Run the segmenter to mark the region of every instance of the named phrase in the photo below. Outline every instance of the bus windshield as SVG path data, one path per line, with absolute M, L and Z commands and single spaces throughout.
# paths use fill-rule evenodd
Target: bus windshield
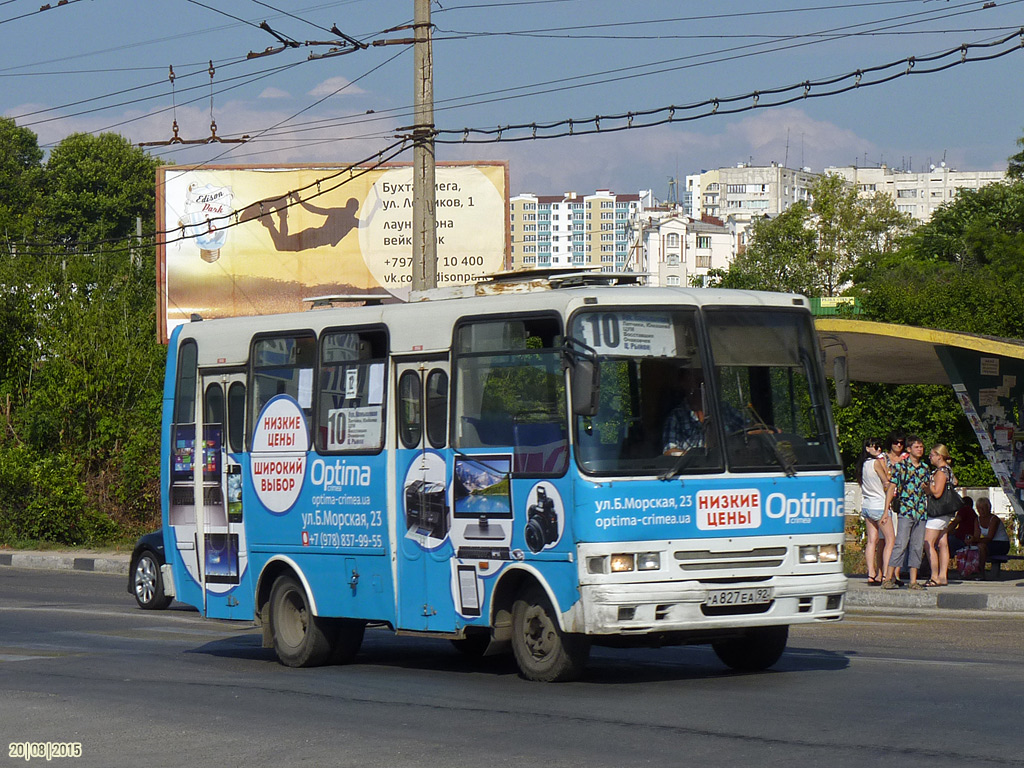
M 604 311 L 580 312 L 572 319 L 572 336 L 596 350 L 601 362 L 599 408 L 595 415 L 575 418 L 576 461 L 590 474 L 663 476 L 730 471 L 795 472 L 806 469 L 834 468 L 838 465 L 835 444 L 828 427 L 827 397 L 818 365 L 810 319 L 801 312 L 721 309 L 704 313 L 709 343 L 703 340 L 696 309 Z

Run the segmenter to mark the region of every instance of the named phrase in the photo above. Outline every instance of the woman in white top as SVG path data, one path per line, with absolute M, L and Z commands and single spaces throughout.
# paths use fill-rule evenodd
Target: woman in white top
M 1005 527 L 999 517 L 991 512 L 991 503 L 988 498 L 982 497 L 977 500 L 976 505 L 979 521 L 979 529 L 980 537 L 976 542 L 979 552 L 979 573 L 981 579 L 985 579 L 985 570 L 988 558 L 992 555 L 1006 555 L 1009 551 L 1009 538 Z
M 895 541 L 894 527 L 890 516 L 885 507 L 886 490 L 889 484 L 889 478 L 884 463 L 880 458 L 882 451 L 881 439 L 869 437 L 865 442 L 857 464 L 856 476 L 862 492 L 862 515 L 864 519 L 867 538 L 865 552 L 868 575 L 868 584 L 879 585 L 882 581 L 882 573 L 878 566 L 876 558 L 878 540 L 880 533 L 884 540 L 882 563 L 889 563 Z

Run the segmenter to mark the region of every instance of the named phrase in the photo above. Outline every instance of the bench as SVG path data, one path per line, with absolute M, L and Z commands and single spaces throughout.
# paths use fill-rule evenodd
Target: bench
M 992 575 L 998 577 L 1000 573 L 1001 565 L 1011 560 L 1024 560 L 1024 555 L 1008 554 L 1003 555 L 989 555 L 987 561 L 991 566 Z

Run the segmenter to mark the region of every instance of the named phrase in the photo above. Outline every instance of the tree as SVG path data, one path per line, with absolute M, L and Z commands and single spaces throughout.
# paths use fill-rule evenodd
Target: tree
M 1024 135 L 1016 140 L 1016 145 L 1022 149 L 1008 158 L 1007 177 L 1012 180 L 1019 180 L 1024 179 Z
M 750 231 L 749 245 L 745 251 L 736 257 L 726 272 L 718 272 L 711 276 L 712 282 L 721 287 L 742 289 L 793 292 L 813 295 L 817 292 L 816 271 L 814 263 L 815 235 L 808 225 L 810 211 L 805 203 L 799 202 L 773 219 L 763 218 L 755 220 Z
M 0 253 L 10 253 L 15 244 L 27 233 L 31 219 L 29 211 L 36 199 L 42 179 L 42 152 L 38 146 L 37 137 L 30 130 L 18 127 L 12 119 L 0 117 L 0 240 L 3 244 Z
M 773 219 L 759 219 L 752 225 L 748 250 L 736 258 L 727 272 L 714 274 L 715 283 L 724 287 L 793 291 L 812 296 L 836 296 L 847 288 L 860 265 L 873 263 L 881 256 L 891 254 L 911 227 L 911 217 L 898 211 L 891 198 L 881 193 L 864 198 L 838 175 L 824 175 L 810 189 L 811 203 L 798 202 Z
M 1024 262 L 1024 182 L 989 185 L 978 190 L 962 190 L 955 200 L 943 206 L 895 251 L 873 261 L 870 268 L 855 273 L 855 290 L 870 317 L 912 325 L 1018 338 L 1024 338 L 1024 278 L 1019 265 Z
M 39 238 L 69 245 L 96 243 L 107 239 L 128 237 L 135 232 L 136 217 L 141 217 L 144 222 L 152 222 L 155 210 L 155 172 L 159 162 L 117 134 L 107 133 L 97 136 L 75 133 L 61 141 L 52 151 L 45 167 L 46 173 L 45 196 L 42 201 Z

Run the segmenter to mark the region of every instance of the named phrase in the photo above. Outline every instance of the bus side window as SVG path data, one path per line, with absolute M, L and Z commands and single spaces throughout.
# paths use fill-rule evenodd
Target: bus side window
M 403 446 L 407 448 L 415 448 L 419 446 L 422 433 L 422 404 L 421 379 L 418 371 L 408 370 L 401 375 L 398 386 L 398 435 Z
M 284 337 L 263 337 L 254 341 L 252 359 L 252 387 L 250 393 L 249 428 L 255 425 L 262 408 L 276 395 L 287 395 L 295 400 L 308 418 L 312 409 L 313 375 L 316 350 L 315 336 L 304 334 Z
M 196 412 L 197 360 L 198 356 L 196 342 L 187 339 L 179 348 L 174 407 L 174 429 L 172 451 L 172 477 L 174 482 L 187 482 L 191 477 L 194 448 Z
M 177 378 L 175 394 L 174 422 L 179 425 L 195 423 L 195 409 L 197 366 L 197 347 L 194 341 L 188 340 L 183 342 L 179 351 Z
M 240 382 L 234 382 L 229 386 L 227 402 L 228 426 L 228 442 L 233 453 L 240 453 L 243 449 L 244 424 L 245 416 L 245 385 Z
M 426 383 L 425 409 L 426 421 L 426 434 L 431 447 L 439 449 L 444 447 L 446 443 L 447 426 L 448 376 L 444 370 L 434 368 L 428 375 Z
M 378 452 L 383 448 L 384 428 L 384 399 L 388 336 L 384 329 L 324 331 L 321 335 L 316 397 L 315 446 L 320 453 L 358 452 Z
M 561 476 L 568 468 L 568 428 L 566 420 L 566 400 L 561 343 L 561 321 L 556 317 L 542 315 L 515 317 L 501 320 L 467 319 L 456 328 L 454 369 L 456 400 L 452 417 L 456 448 L 511 447 L 514 454 L 513 474 L 520 476 Z

